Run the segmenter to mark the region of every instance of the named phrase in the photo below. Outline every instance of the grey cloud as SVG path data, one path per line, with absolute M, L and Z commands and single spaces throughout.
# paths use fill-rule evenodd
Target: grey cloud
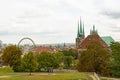
M 15 18 L 21 19 L 19 18 L 24 19 L 30 19 L 31 17 L 31 19 L 35 18 L 39 18 L 43 16 L 47 16 L 47 15 L 40 13 L 36 11 L 25 11 L 23 15 L 18 16 Z
M 110 31 L 115 32 L 115 33 L 120 32 L 120 26 L 115 25 L 111 25 L 110 27 Z
M 56 35 L 60 33 L 58 32 L 48 32 L 50 31 L 46 32 L 48 31 L 44 32 L 12 32 L 4 31 L 0 31 L 0 35 L 2 36 L 13 35 L 19 35 L 17 36 L 22 35 L 33 35 L 46 36 L 54 36 L 55 33 Z
M 0 31 L 0 35 L 4 35 L 2 36 L 7 35 L 9 34 L 8 31 Z
M 117 28 L 110 31 L 115 32 L 117 32 L 115 33 L 120 32 L 120 28 Z
M 103 12 L 102 13 L 102 14 L 112 18 L 115 19 L 120 19 L 120 11 L 115 12 L 117 11 L 105 11 Z

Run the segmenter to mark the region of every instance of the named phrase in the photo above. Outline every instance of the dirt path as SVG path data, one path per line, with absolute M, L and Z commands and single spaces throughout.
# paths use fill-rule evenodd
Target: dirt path
M 0 78 L 9 78 L 9 76 L 0 76 Z
M 89 76 L 94 80 L 96 80 L 96 78 L 92 75 Z

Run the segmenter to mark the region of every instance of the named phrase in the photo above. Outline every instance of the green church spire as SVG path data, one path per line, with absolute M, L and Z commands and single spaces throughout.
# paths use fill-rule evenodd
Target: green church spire
M 85 38 L 84 26 L 84 22 L 83 25 L 83 35 Z
M 82 27 L 82 23 L 80 18 L 80 35 L 83 35 Z
M 95 25 L 93 25 L 93 32 L 95 32 Z
M 92 30 L 90 28 L 90 35 L 92 35 Z
M 78 39 L 80 34 L 79 33 L 79 20 L 78 22 L 78 28 L 77 37 Z
M 96 29 L 96 34 L 98 34 L 98 31 Z
M 90 35 L 94 35 L 98 34 L 97 31 L 96 29 L 95 31 L 95 25 L 93 25 L 93 30 L 90 30 Z
M 77 38 L 81 38 L 81 39 L 85 37 L 84 27 L 84 23 L 82 23 L 81 18 L 79 22 L 78 20 L 78 27 L 77 34 Z

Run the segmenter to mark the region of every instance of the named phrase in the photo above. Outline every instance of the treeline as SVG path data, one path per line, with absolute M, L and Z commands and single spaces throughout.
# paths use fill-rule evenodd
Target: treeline
M 22 54 L 22 53 L 21 49 L 16 46 L 9 46 L 5 48 L 3 52 L 2 59 L 2 60 L 5 65 L 10 65 L 8 66 L 12 67 L 15 72 L 40 72 L 42 71 L 49 72 L 47 71 L 52 72 L 54 68 L 55 69 L 64 69 L 62 68 L 69 69 L 75 69 L 77 68 L 76 64 L 77 66 L 77 61 L 76 63 L 78 56 L 77 50 L 73 49 L 65 50 L 59 52 L 53 53 L 48 52 L 36 53 L 30 52 L 26 53 L 23 57 Z

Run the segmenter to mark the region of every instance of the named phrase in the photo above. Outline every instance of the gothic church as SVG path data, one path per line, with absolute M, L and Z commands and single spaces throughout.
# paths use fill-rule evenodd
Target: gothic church
M 86 49 L 86 45 L 91 41 L 94 40 L 98 40 L 103 46 L 104 47 L 108 50 L 110 50 L 110 46 L 111 42 L 114 42 L 113 38 L 110 36 L 108 36 L 100 37 L 97 31 L 96 29 L 95 31 L 95 27 L 93 24 L 93 30 L 90 30 L 90 34 L 86 37 L 85 38 L 84 25 L 81 21 L 80 19 L 80 23 L 78 23 L 77 37 L 76 40 L 76 48 L 80 51 L 81 50 L 85 50 Z

